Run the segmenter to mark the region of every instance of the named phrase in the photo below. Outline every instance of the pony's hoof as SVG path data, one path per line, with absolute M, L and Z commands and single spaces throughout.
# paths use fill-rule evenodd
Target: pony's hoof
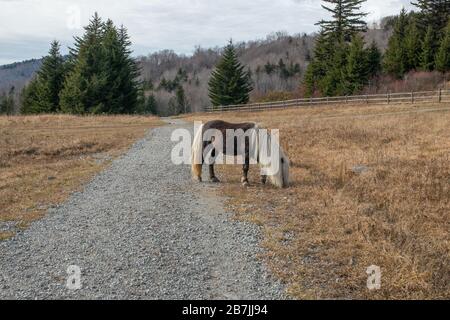
M 202 178 L 200 177 L 193 177 L 193 179 L 195 182 L 202 183 Z
M 212 179 L 211 177 L 211 182 L 214 183 L 220 183 L 220 181 L 217 177 L 213 177 Z
M 244 181 L 246 182 L 242 182 L 242 186 L 245 187 L 249 187 L 250 185 L 248 181 Z

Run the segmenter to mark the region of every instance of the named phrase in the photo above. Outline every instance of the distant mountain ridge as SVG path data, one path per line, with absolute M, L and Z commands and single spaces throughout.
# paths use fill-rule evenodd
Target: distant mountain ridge
M 0 94 L 8 92 L 14 87 L 16 94 L 21 91 L 24 86 L 32 79 L 35 74 L 40 68 L 42 63 L 42 59 L 32 59 L 24 61 L 0 66 Z

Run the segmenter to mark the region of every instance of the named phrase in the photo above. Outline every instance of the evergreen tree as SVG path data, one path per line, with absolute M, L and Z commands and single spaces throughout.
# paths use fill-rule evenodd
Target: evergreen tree
M 245 68 L 239 61 L 234 46 L 231 41 L 230 42 L 225 49 L 222 57 L 212 74 L 209 83 L 209 96 L 214 107 L 215 106 L 224 106 L 238 104 L 246 104 L 249 100 L 249 94 L 252 90 L 251 78 L 245 70 Z
M 105 63 L 105 58 L 102 43 L 104 32 L 104 24 L 96 12 L 89 24 L 85 29 L 85 34 L 81 37 L 75 37 L 75 46 L 71 50 L 71 71 L 66 79 L 64 87 L 60 94 L 61 107 L 62 111 L 69 113 L 86 113 L 97 112 L 105 110 L 105 104 L 104 93 L 108 91 L 107 67 Z
M 127 29 L 123 26 L 121 26 L 118 31 L 122 62 L 121 67 L 121 89 L 123 93 L 123 99 L 122 101 L 124 108 L 123 112 L 129 113 L 133 112 L 133 111 L 136 106 L 139 87 L 142 85 L 138 80 L 141 71 L 135 59 L 131 57 L 132 53 L 130 48 L 132 44 L 129 37 Z
M 146 102 L 144 113 L 145 114 L 151 114 L 156 115 L 157 113 L 157 104 L 155 96 L 152 93 L 151 95 L 147 97 Z
M 405 71 L 416 69 L 420 66 L 421 42 L 420 43 L 421 35 L 417 25 L 417 20 L 414 15 L 410 16 L 408 25 L 406 31 L 404 43 L 405 48 L 407 57 L 407 60 L 405 64 Z
M 337 39 L 341 39 L 349 42 L 355 33 L 367 31 L 367 26 L 366 22 L 362 20 L 368 14 L 366 13 L 360 12 L 361 6 L 366 0 L 323 0 L 324 2 L 332 4 L 332 7 L 321 5 L 325 10 L 332 14 L 333 20 L 322 20 L 316 24 L 320 25 L 323 31 L 326 35 L 335 37 Z
M 346 93 L 346 84 L 345 79 L 347 62 L 349 50 L 349 45 L 345 42 L 335 42 L 332 48 L 333 49 L 333 53 L 330 60 L 328 61 L 327 70 L 326 74 L 324 78 L 319 80 L 319 89 L 322 94 L 326 96 L 343 95 Z
M 128 49 L 131 44 L 126 30 L 123 26 L 119 29 L 116 28 L 111 20 L 108 20 L 105 25 L 103 44 L 104 56 L 104 62 L 107 69 L 107 93 L 105 93 L 105 103 L 104 101 L 105 110 L 93 111 L 97 113 L 104 112 L 111 114 L 132 113 L 136 112 L 138 101 L 138 92 L 140 85 L 136 80 L 139 75 L 139 71 L 135 62 L 130 56 L 132 52 Z
M 368 68 L 368 56 L 366 51 L 364 48 L 364 41 L 361 36 L 354 36 L 351 43 L 349 47 L 349 51 L 345 71 L 345 94 L 351 95 L 360 91 L 366 85 L 368 78 L 369 71 Z
M 388 73 L 396 76 L 400 78 L 407 72 L 408 64 L 408 58 L 407 51 L 405 45 L 406 32 L 408 23 L 408 17 L 405 9 L 402 9 L 401 13 L 396 20 L 394 28 L 393 33 L 389 40 L 388 47 L 385 53 L 383 62 L 384 70 Z
M 44 82 L 40 81 L 38 76 L 33 79 L 30 82 L 22 91 L 21 99 L 22 103 L 21 112 L 25 114 L 33 114 L 50 113 L 55 111 L 52 109 L 52 105 L 49 100 L 41 97 L 45 97 L 47 98 L 51 96 L 51 93 L 48 86 Z
M 430 71 L 434 69 L 437 63 L 435 60 L 439 49 L 441 40 L 444 36 L 446 27 L 450 16 L 450 0 L 418 0 L 412 3 L 421 10 L 417 15 L 418 25 L 422 33 L 422 46 L 419 60 L 421 69 L 428 71 Z
M 5 114 L 7 113 L 8 105 L 7 101 L 7 97 L 5 93 L 2 93 L 2 95 L 0 95 L 0 114 Z
M 436 68 L 437 70 L 442 72 L 446 72 L 450 70 L 450 21 L 449 21 L 442 40 L 436 57 Z
M 312 96 L 316 92 L 320 90 L 319 85 L 319 81 L 325 77 L 330 65 L 331 65 L 330 60 L 334 53 L 333 47 L 335 46 L 335 43 L 328 37 L 326 35 L 323 28 L 317 38 L 316 43 L 314 50 L 314 58 L 308 66 L 304 78 L 304 83 L 306 91 L 306 96 Z
M 367 50 L 367 66 L 368 76 L 371 77 L 377 76 L 381 71 L 382 67 L 381 65 L 382 61 L 382 54 L 377 45 L 375 41 L 372 41 L 371 45 L 370 46 Z
M 37 114 L 45 111 L 46 106 L 44 109 L 39 103 L 39 99 L 38 92 L 41 90 L 38 88 L 39 84 L 37 80 L 33 78 L 29 84 L 24 87 L 21 93 L 21 113 L 26 114 Z
M 189 111 L 189 107 L 188 102 L 186 98 L 184 89 L 181 85 L 176 89 L 174 105 L 173 106 L 174 112 L 175 114 L 188 113 Z
M 424 33 L 430 26 L 438 36 L 435 38 L 440 38 L 440 36 L 444 31 L 449 20 L 450 14 L 450 0 L 417 0 L 411 3 L 420 9 L 419 16 L 419 24 Z
M 4 108 L 5 110 L 4 105 L 6 97 L 4 93 L 1 95 L 0 96 L 0 114 L 4 114 L 5 113 Z
M 366 55 L 362 55 L 364 60 L 358 61 L 352 60 L 352 66 L 348 66 L 349 43 L 354 36 L 359 32 L 367 30 L 367 24 L 362 20 L 367 14 L 360 11 L 361 5 L 366 0 L 323 0 L 326 2 L 334 5 L 334 7 L 321 6 L 332 15 L 333 19 L 329 21 L 321 21 L 316 24 L 321 25 L 321 31 L 316 41 L 315 54 L 305 73 L 304 83 L 307 96 L 311 96 L 315 92 L 319 92 L 323 95 L 330 96 L 344 94 L 349 90 L 353 91 L 354 87 L 359 87 L 358 83 L 353 84 L 349 83 L 350 79 L 355 79 L 347 73 L 349 70 L 354 71 L 352 68 L 359 64 L 366 65 L 367 61 Z M 358 54 L 352 57 L 352 59 L 357 59 Z
M 15 87 L 11 87 L 10 91 L 9 91 L 8 95 L 4 93 L 0 96 L 0 114 L 2 114 L 11 115 L 15 113 L 15 97 L 14 99 L 15 91 Z
M 59 94 L 63 87 L 66 72 L 66 68 L 63 56 L 60 53 L 60 43 L 56 40 L 51 43 L 51 47 L 48 56 L 44 57 L 42 65 L 36 76 L 23 92 L 26 96 L 22 96 L 22 112 L 27 113 L 55 113 L 60 111 L 60 105 Z
M 70 113 L 108 113 L 112 114 L 125 113 L 135 113 L 138 108 L 139 83 L 137 81 L 139 70 L 135 61 L 131 58 L 130 43 L 126 29 L 122 27 L 118 30 L 110 19 L 104 24 L 96 12 L 89 24 L 85 29 L 85 34 L 81 37 L 75 37 L 75 46 L 71 50 L 71 71 L 66 79 L 64 87 L 60 95 L 62 111 Z
M 105 78 L 105 90 L 103 93 L 103 101 L 97 104 L 97 108 L 90 111 L 93 113 L 103 113 L 114 114 L 123 113 L 123 93 L 121 90 L 123 59 L 121 50 L 122 50 L 117 29 L 116 28 L 111 20 L 107 20 L 104 26 L 103 34 L 101 42 L 102 46 L 102 63 L 105 69 L 106 70 L 102 70 Z
M 431 26 L 429 26 L 426 33 L 425 37 L 422 43 L 422 49 L 420 57 L 420 65 L 422 69 L 422 70 L 429 71 L 433 70 L 435 65 L 435 53 L 436 51 L 434 47 L 435 39 L 435 34 Z

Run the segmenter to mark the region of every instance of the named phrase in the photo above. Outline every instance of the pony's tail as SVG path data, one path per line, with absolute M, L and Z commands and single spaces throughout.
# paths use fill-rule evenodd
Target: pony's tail
M 202 172 L 203 156 L 203 126 L 205 125 L 201 125 L 195 135 L 192 147 L 191 161 L 192 171 L 192 175 L 194 179 L 197 179 L 201 181 Z

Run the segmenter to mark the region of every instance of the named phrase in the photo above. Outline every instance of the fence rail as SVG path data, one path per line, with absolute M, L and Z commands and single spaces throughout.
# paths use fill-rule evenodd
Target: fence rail
M 308 107 L 331 104 L 387 104 L 385 105 L 394 104 L 417 103 L 433 103 L 450 102 L 450 90 L 446 89 L 440 89 L 433 91 L 407 92 L 401 93 L 374 94 L 366 95 L 345 96 L 297 99 L 271 102 L 255 103 L 243 105 L 236 105 L 213 107 L 207 108 L 206 111 L 211 113 L 218 112 L 245 111 L 258 111 L 276 109 L 294 108 L 301 107 Z

